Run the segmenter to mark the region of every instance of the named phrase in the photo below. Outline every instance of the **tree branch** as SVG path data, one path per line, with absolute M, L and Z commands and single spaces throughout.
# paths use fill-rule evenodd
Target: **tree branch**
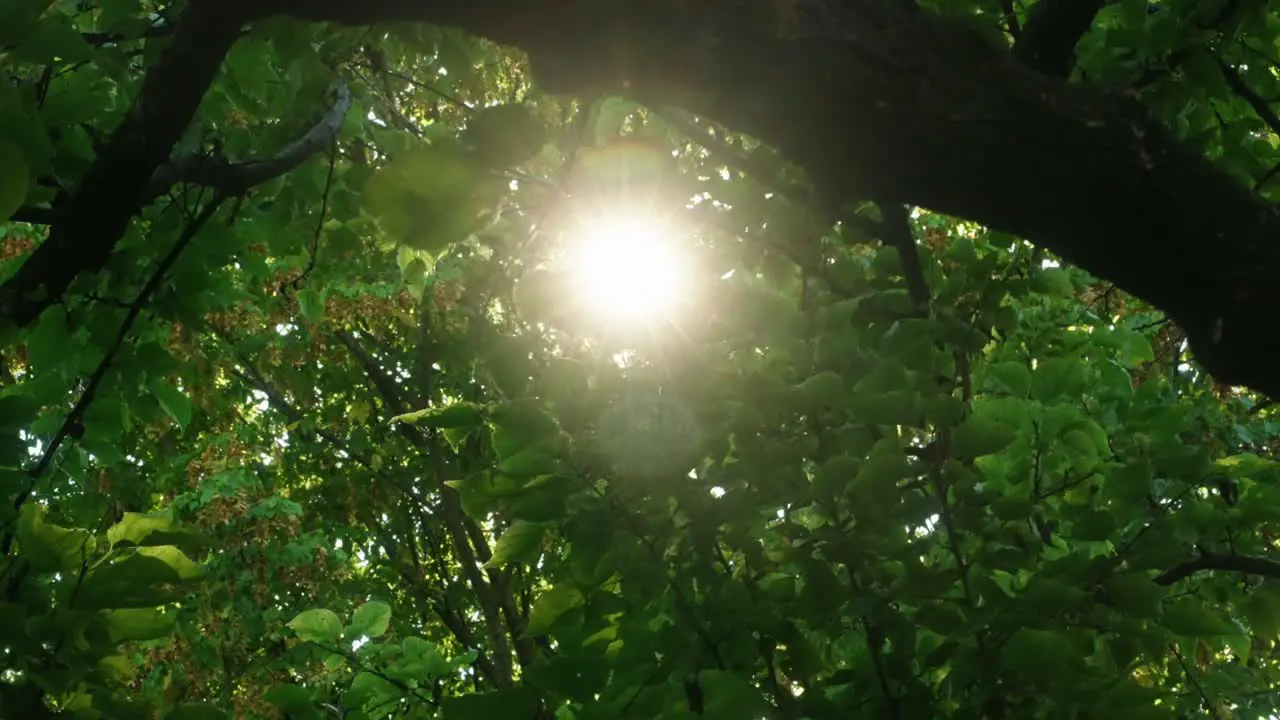
M 233 163 L 217 158 L 201 155 L 174 158 L 158 168 L 151 178 L 144 195 L 144 203 L 166 193 L 176 184 L 187 183 L 209 187 L 228 195 L 238 195 L 253 187 L 286 174 L 329 145 L 337 134 L 343 120 L 351 105 L 350 87 L 340 79 L 335 85 L 336 98 L 324 116 L 302 136 L 268 159 Z
M 259 7 L 308 19 L 353 23 L 418 20 L 451 25 L 527 49 L 542 87 L 559 92 L 619 92 L 652 106 L 676 105 L 762 139 L 797 163 L 829 197 L 873 197 L 959 216 L 1024 237 L 1157 306 L 1186 330 L 1198 360 L 1220 380 L 1280 395 L 1280 382 L 1269 359 L 1280 355 L 1280 336 L 1254 331 L 1280 314 L 1273 278 L 1280 275 L 1280 251 L 1269 239 L 1280 234 L 1280 215 L 1175 137 L 1125 92 L 1072 85 L 1030 70 L 953 23 L 892 0 L 847 3 L 783 38 L 727 9 L 662 0 L 524 2 L 520 0 L 477 0 L 423 3 L 412 0 L 274 0 Z M 1048 45 L 1040 45 L 1036 57 L 1048 58 Z
M 961 26 L 897 0 L 827 3 L 786 32 L 729 4 L 689 3 L 682 0 L 437 0 L 275 0 L 195 1 L 187 9 L 164 56 L 147 74 L 141 102 L 87 176 L 49 239 L 0 292 L 0 312 L 25 325 L 47 304 L 40 293 L 56 296 L 86 267 L 99 267 L 111 253 L 154 169 L 166 158 L 239 28 L 239 20 L 285 14 L 301 19 L 356 24 L 412 20 L 452 26 L 527 50 L 542 89 L 570 93 L 616 92 L 653 107 L 675 105 L 765 141 L 806 171 L 827 198 L 877 198 L 955 215 L 1029 240 L 1158 307 L 1185 329 L 1198 360 L 1223 383 L 1243 385 L 1280 397 L 1272 359 L 1280 354 L 1280 336 L 1262 331 L 1280 312 L 1274 278 L 1280 275 L 1280 214 L 1177 138 L 1127 93 L 1075 85 L 1031 71 Z
M 1040 73 L 1053 77 L 1066 79 L 1070 74 L 1075 61 L 1075 48 L 1079 41 L 1089 30 L 1099 10 L 1114 0 L 1040 0 L 1031 9 L 1013 50 L 1014 56 L 1026 66 Z M 1007 14 L 1012 17 L 1011 9 Z
M 1218 58 L 1217 64 L 1231 90 L 1245 100 L 1273 133 L 1280 134 L 1280 118 L 1264 99 L 1248 86 L 1237 70 Z
M 334 85 L 336 96 L 333 103 L 321 119 L 300 138 L 291 143 L 270 158 L 231 163 L 224 159 L 202 155 L 193 155 L 172 158 L 156 169 L 143 195 L 142 205 L 148 203 L 171 190 L 173 186 L 180 184 L 196 185 L 209 188 L 228 196 L 240 195 L 251 188 L 281 176 L 295 169 L 311 156 L 328 146 L 339 131 L 342 122 L 351 105 L 350 87 L 340 79 Z M 51 225 L 57 223 L 61 214 L 58 209 L 38 207 L 25 207 L 16 212 L 10 220 L 32 224 Z M 99 268 L 84 268 L 85 272 Z
M 25 503 L 52 462 L 64 441 L 73 434 L 78 426 L 83 431 L 81 423 L 100 386 L 138 317 L 166 278 L 177 260 L 225 201 L 225 197 L 217 196 L 208 202 L 194 218 L 190 219 L 171 249 L 159 262 L 153 272 L 128 308 L 114 340 L 88 380 L 78 399 L 46 446 L 40 458 L 27 473 L 31 484 L 23 491 L 18 493 L 13 502 L 15 512 Z M 0 542 L 0 556 L 8 553 L 14 536 L 6 530 Z
M 169 157 L 173 147 L 186 128 L 226 54 L 239 35 L 251 5 L 247 0 L 193 0 L 177 23 L 167 45 L 147 73 L 135 105 L 102 150 L 56 218 L 49 235 L 13 276 L 0 287 L 0 315 L 23 325 L 31 323 L 44 309 L 61 297 L 78 274 L 103 267 L 125 231 L 156 168 Z
M 1198 572 L 1206 570 L 1214 570 L 1255 575 L 1271 578 L 1280 579 L 1280 561 L 1259 557 L 1241 555 L 1201 552 L 1200 556 L 1194 560 L 1183 563 L 1166 571 L 1154 579 L 1155 584 L 1166 586 L 1171 585 Z

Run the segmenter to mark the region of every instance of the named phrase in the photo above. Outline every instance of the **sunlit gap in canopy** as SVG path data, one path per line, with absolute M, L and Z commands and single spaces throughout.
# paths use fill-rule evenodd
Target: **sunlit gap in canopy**
M 579 219 L 564 254 L 572 291 L 578 304 L 597 319 L 634 325 L 656 322 L 670 316 L 688 297 L 690 281 L 685 254 L 680 245 L 680 230 L 661 218 L 630 209 L 602 209 Z

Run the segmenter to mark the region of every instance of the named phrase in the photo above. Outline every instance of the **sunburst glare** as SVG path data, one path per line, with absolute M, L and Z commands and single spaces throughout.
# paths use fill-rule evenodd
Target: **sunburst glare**
M 566 260 L 577 299 L 587 311 L 604 318 L 636 322 L 655 320 L 673 311 L 685 298 L 688 288 L 686 261 L 679 249 L 676 229 L 659 219 L 646 217 L 637 213 L 610 213 L 584 221 L 567 249 Z

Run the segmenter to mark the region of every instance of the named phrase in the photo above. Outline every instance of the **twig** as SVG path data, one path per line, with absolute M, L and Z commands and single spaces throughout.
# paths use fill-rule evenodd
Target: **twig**
M 30 486 L 16 496 L 13 505 L 16 512 L 27 500 L 55 456 L 61 445 L 81 423 L 85 413 L 107 373 L 123 345 L 136 319 L 158 289 L 172 267 L 200 230 L 213 216 L 225 200 L 225 196 L 218 195 L 206 204 L 197 216 L 188 222 L 182 233 L 131 304 L 119 329 L 113 343 L 95 369 L 79 398 L 49 443 L 36 465 L 27 471 Z M 0 546 L 0 554 L 6 554 L 11 546 L 13 535 L 7 531 Z

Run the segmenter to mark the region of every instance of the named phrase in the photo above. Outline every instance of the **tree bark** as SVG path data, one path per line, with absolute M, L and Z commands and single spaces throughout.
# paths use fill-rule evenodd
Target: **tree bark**
M 1280 312 L 1280 294 L 1271 288 L 1280 274 L 1280 214 L 1168 132 L 1132 97 L 1106 89 L 1073 85 L 1035 69 L 1062 75 L 1062 63 L 1025 51 L 1021 61 L 903 0 L 573 0 L 261 0 L 252 12 L 350 24 L 413 20 L 453 26 L 529 51 L 536 79 L 549 91 L 571 93 L 616 92 L 646 103 L 677 105 L 768 142 L 806 170 L 827 196 L 916 204 L 1026 238 L 1159 307 L 1187 331 L 1198 360 L 1222 382 L 1249 386 L 1280 398 L 1280 375 L 1271 370 L 1280 339 L 1265 329 Z M 78 236 L 62 240 L 67 250 L 105 259 L 124 225 L 109 222 L 108 231 L 77 228 Z M 98 209 L 106 189 L 87 180 L 73 202 Z M 140 187 L 163 158 L 152 152 L 127 181 Z M 194 76 L 169 72 L 179 82 L 205 89 L 213 73 Z M 142 93 L 161 91 L 159 66 Z M 115 187 L 116 198 L 134 189 Z
M 423 3 L 406 0 L 278 0 L 280 10 L 299 17 L 346 22 L 414 19 L 453 25 L 529 51 L 538 81 L 552 91 L 584 93 L 612 90 L 643 102 L 678 105 L 769 143 L 806 170 L 827 195 L 843 198 L 875 198 L 918 205 L 1026 238 L 1158 307 L 1186 330 L 1197 359 L 1220 380 L 1280 396 L 1280 376 L 1271 367 L 1280 350 L 1280 337 L 1266 330 L 1272 318 L 1280 317 L 1280 245 L 1280 214 L 1194 150 L 1180 143 L 1131 96 L 1110 89 L 1075 85 L 1039 71 L 1065 76 L 1062 58 L 1102 2 L 1079 2 L 1070 21 L 1069 43 L 1019 53 L 1023 62 L 903 0 L 810 1 L 799 30 L 771 25 L 768 11 L 744 12 L 752 2 L 668 0 L 572 0 Z

